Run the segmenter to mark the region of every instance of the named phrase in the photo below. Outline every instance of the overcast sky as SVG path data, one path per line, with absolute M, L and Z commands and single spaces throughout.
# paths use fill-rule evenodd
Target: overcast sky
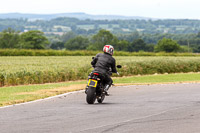
M 54 13 L 63 13 L 82 12 L 90 14 L 99 15 L 118 15 L 133 16 L 137 16 L 157 18 L 177 18 L 200 19 L 200 0 L 0 0 L 0 13 L 14 13 L 12 12 L 27 13 L 47 14 Z

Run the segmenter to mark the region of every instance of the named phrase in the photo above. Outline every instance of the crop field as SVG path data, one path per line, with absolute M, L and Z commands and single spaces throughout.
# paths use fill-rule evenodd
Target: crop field
M 87 79 L 88 74 L 93 70 L 90 64 L 92 56 L 5 56 L 0 58 L 0 86 L 24 85 L 31 84 L 38 84 L 47 83 L 68 81 L 77 80 Z M 123 68 L 119 70 L 121 76 L 142 75 L 159 73 L 163 74 L 164 73 L 173 73 L 200 72 L 200 57 L 177 57 L 153 56 L 115 56 L 116 63 L 122 65 Z M 113 76 L 117 76 L 115 73 Z

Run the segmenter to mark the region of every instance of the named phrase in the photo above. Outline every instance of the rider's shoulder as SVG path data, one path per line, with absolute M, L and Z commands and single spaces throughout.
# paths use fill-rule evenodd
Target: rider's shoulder
M 98 53 L 96 56 L 96 57 L 101 56 L 104 54 L 102 53 Z

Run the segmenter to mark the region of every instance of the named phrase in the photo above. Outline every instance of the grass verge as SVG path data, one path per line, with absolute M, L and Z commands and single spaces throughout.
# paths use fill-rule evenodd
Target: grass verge
M 46 84 L 34 85 L 20 86 L 4 87 L 0 88 L 0 106 L 3 106 L 15 104 L 25 102 L 32 101 L 38 99 L 46 98 L 47 97 L 65 93 L 68 92 L 80 90 L 84 89 L 86 85 L 87 81 L 73 81 L 75 82 L 57 83 Z M 173 74 L 153 75 L 139 76 L 125 77 L 115 78 L 113 79 L 115 84 L 118 85 L 124 85 L 143 84 L 147 84 L 168 83 L 173 83 L 194 82 L 200 82 L 200 73 L 182 73 L 180 74 Z
M 25 102 L 32 101 L 38 99 L 42 99 L 48 97 L 73 91 L 82 90 L 86 85 L 86 81 L 77 81 L 75 82 L 58 83 L 54 83 L 35 85 L 27 85 L 19 86 L 1 87 L 0 90 L 0 106 L 10 105 Z

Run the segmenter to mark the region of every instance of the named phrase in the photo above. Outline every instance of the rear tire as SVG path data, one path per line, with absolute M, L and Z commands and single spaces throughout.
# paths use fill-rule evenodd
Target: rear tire
M 88 104 L 94 104 L 94 103 L 96 99 L 96 88 L 92 87 L 88 87 L 87 89 L 87 93 L 86 100 Z

